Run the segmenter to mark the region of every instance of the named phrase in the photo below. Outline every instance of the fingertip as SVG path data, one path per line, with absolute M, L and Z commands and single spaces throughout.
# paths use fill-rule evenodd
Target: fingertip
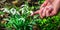
M 39 13 L 39 10 L 38 10 L 34 12 L 31 12 L 31 16 L 32 16 Z

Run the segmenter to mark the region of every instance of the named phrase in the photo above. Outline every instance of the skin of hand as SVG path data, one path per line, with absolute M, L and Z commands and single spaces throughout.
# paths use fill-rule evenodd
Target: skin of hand
M 50 4 L 47 6 L 46 6 L 41 15 L 42 15 L 41 19 L 42 18 L 46 16 L 49 17 L 47 16 L 52 16 L 57 14 L 58 10 L 60 7 L 60 0 L 55 1 L 57 0 L 55 0 L 50 6 Z M 41 12 L 40 11 L 40 13 L 41 13 Z
M 60 0 L 55 1 L 57 0 L 55 0 L 52 5 L 53 7 L 53 11 L 51 12 L 49 16 L 51 16 L 56 15 L 60 7 Z
M 47 5 L 49 1 L 48 0 L 44 0 L 46 1 L 41 5 L 40 10 L 38 10 L 32 14 L 30 15 L 32 16 L 36 14 L 39 14 L 41 18 L 43 18 L 41 14 L 42 14 L 42 12 L 45 8 Z
M 40 10 L 39 10 L 33 13 L 35 14 L 39 14 L 41 18 L 45 17 L 46 16 L 52 16 L 56 14 L 57 14 L 58 10 L 60 3 L 59 5 L 60 0 L 58 1 L 55 0 L 53 3 L 53 5 L 49 4 L 44 7 L 43 8 L 44 3 L 41 7 Z
M 47 0 L 41 5 L 40 9 L 44 9 L 42 8 L 45 7 L 47 5 L 48 1 Z M 40 14 L 39 13 L 40 10 L 38 10 L 32 14 L 30 15 L 32 16 L 36 14 Z

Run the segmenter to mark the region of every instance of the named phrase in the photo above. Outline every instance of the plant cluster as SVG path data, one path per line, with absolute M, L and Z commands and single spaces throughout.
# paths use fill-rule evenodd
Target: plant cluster
M 58 30 L 60 26 L 60 13 L 57 14 L 57 15 L 50 17 L 42 18 L 44 19 L 39 18 L 39 15 L 30 16 L 31 13 L 33 13 L 34 9 L 38 8 L 37 9 L 40 7 L 36 6 L 32 6 L 30 7 L 27 2 L 25 4 L 21 6 L 21 8 L 15 6 L 9 7 L 11 8 L 6 8 L 6 7 L 1 10 L 0 13 L 1 17 L 0 18 L 0 23 L 1 21 L 0 25 L 1 27 L 0 28 L 6 30 Z M 38 3 L 40 3 L 40 4 L 44 1 L 42 1 Z M 41 0 L 39 0 L 39 1 L 40 1 Z M 5 17 L 5 15 L 6 15 L 6 16 Z M 7 16 L 9 17 L 6 17 Z M 3 18 L 3 19 L 2 20 L 2 18 Z

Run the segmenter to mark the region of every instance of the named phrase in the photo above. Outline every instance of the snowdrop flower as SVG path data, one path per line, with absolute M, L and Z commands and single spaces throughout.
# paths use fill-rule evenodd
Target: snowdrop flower
M 5 12 L 10 13 L 8 9 L 7 8 L 3 8 L 3 12 Z
M 22 8 L 18 10 L 21 11 L 22 15 L 23 14 L 25 10 L 23 9 L 25 8 Z
M 24 7 L 26 5 L 21 5 L 21 7 Z
M 10 8 L 10 12 L 14 15 L 16 14 L 16 9 L 12 8 L 11 10 Z
M 33 15 L 33 11 L 30 11 L 31 15 Z
M 7 18 L 2 19 L 8 21 L 10 20 Z
M 17 10 L 17 14 L 20 15 L 20 14 Z
M 21 20 L 25 22 L 25 19 L 23 18 L 18 19 Z
M 22 10 L 22 14 L 23 14 L 25 10 L 23 9 L 25 8 L 20 9 Z

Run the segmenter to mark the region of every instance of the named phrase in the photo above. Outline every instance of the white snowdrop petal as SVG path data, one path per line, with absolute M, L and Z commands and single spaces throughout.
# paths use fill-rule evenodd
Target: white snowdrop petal
M 33 11 L 30 11 L 31 15 L 33 15 Z
M 12 8 L 10 11 L 13 15 L 16 14 L 16 9 Z
M 5 11 L 2 12 L 6 12 L 9 13 L 9 10 L 6 8 L 2 9 Z
M 17 10 L 17 14 L 20 15 L 20 14 Z
M 18 19 L 24 21 L 26 20 L 23 18 Z

